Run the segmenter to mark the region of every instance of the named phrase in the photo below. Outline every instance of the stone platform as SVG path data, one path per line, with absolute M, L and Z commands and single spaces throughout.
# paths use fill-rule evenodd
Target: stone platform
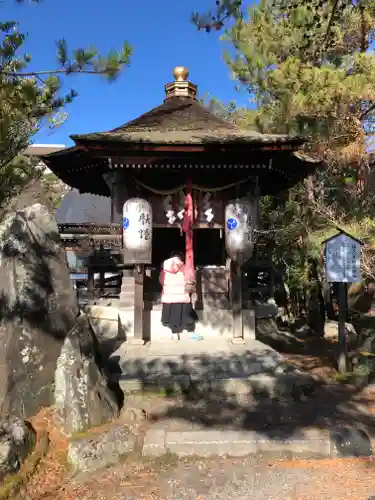
M 249 397 L 252 393 L 259 397 L 262 393 L 265 397 L 290 394 L 298 387 L 311 383 L 311 378 L 295 372 L 286 365 L 284 359 L 278 352 L 256 340 L 252 339 L 242 345 L 235 345 L 226 339 L 214 339 L 192 340 L 187 333 L 178 343 L 170 340 L 154 341 L 142 346 L 136 346 L 129 342 L 121 343 L 111 355 L 111 364 L 123 391 L 128 392 L 148 390 L 161 390 L 184 391 L 193 386 L 201 390 L 223 392 L 234 397 Z
M 85 310 L 101 345 L 105 357 L 110 358 L 111 377 L 118 380 L 123 391 L 128 392 L 151 390 L 184 391 L 193 386 L 201 390 L 223 392 L 231 397 L 242 398 L 254 394 L 268 396 L 289 395 L 305 385 L 311 385 L 311 377 L 296 372 L 286 365 L 284 359 L 277 351 L 255 339 L 254 316 L 250 317 L 251 310 L 244 310 L 244 344 L 233 344 L 231 310 L 209 310 L 199 311 L 200 319 L 196 325 L 195 332 L 204 338 L 201 340 L 194 340 L 191 333 L 183 333 L 179 342 L 170 341 L 170 331 L 162 326 L 160 321 L 161 309 L 154 309 L 144 313 L 148 315 L 151 332 L 151 340 L 142 345 L 136 345 L 132 323 L 134 315 L 133 310 L 119 309 L 115 298 L 113 304 L 85 306 Z
M 357 421 L 367 427 L 372 420 L 368 414 L 353 407 L 353 403 L 336 388 L 324 387 L 311 376 L 297 371 L 286 364 L 282 355 L 270 347 L 255 339 L 248 339 L 244 344 L 233 344 L 229 338 L 208 336 L 198 341 L 187 333 L 182 335 L 179 342 L 161 338 L 138 346 L 131 337 L 124 341 L 113 329 L 111 336 L 108 331 L 98 339 L 109 359 L 110 376 L 114 382 L 118 382 L 125 395 L 125 410 L 136 410 L 134 415 L 144 415 L 147 421 L 142 438 L 142 455 L 149 458 L 170 454 L 181 457 L 192 456 L 206 457 L 220 455 L 241 457 L 250 455 L 274 458 L 311 457 L 337 457 L 333 435 L 339 425 L 354 426 Z M 363 436 L 358 436 L 359 441 L 364 441 Z

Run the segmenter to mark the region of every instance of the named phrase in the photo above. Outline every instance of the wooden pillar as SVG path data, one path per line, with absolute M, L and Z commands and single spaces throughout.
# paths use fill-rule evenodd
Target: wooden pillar
M 231 283 L 232 314 L 233 322 L 233 342 L 243 341 L 243 326 L 242 303 L 242 272 L 240 263 L 231 261 L 231 271 L 230 275 Z
M 88 300 L 90 301 L 94 301 L 95 297 L 94 290 L 94 272 L 92 262 L 90 258 L 88 265 L 88 273 L 87 286 Z
M 144 283 L 145 269 L 143 264 L 139 264 L 135 266 L 134 273 L 134 288 L 135 286 L 134 295 L 134 342 L 138 344 L 144 344 L 144 336 L 143 332 L 144 328 Z
M 337 361 L 338 369 L 340 373 L 346 373 L 348 368 L 347 360 L 348 356 L 347 348 L 346 327 L 348 304 L 348 298 L 347 291 L 348 293 L 347 283 L 340 282 L 338 283 L 339 295 L 339 310 L 338 333 L 338 357 Z
M 273 299 L 274 298 L 275 286 L 275 272 L 273 262 L 273 242 L 269 241 L 267 247 L 267 257 L 269 269 L 269 297 Z
M 105 284 L 105 269 L 104 265 L 105 261 L 105 252 L 103 244 L 100 244 L 99 253 L 99 283 L 100 297 L 104 294 Z
M 123 206 L 128 196 L 127 189 L 124 182 L 121 172 L 115 171 L 111 179 L 111 221 L 117 223 L 122 221 L 122 214 Z

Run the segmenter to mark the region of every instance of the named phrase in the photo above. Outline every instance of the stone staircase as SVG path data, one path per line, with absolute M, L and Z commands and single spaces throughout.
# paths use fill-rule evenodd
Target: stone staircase
M 119 306 L 120 309 L 128 309 L 134 307 L 135 282 L 134 274 L 132 270 L 124 270 L 123 273 L 120 293 Z
M 183 392 L 192 388 L 196 390 L 241 400 L 252 398 L 260 399 L 277 397 L 299 399 L 314 390 L 315 381 L 311 377 L 290 368 L 280 354 L 270 347 L 256 340 L 250 340 L 244 345 L 234 345 L 226 339 L 205 339 L 201 341 L 195 341 L 187 337 L 176 343 L 169 341 L 156 341 L 144 346 L 132 346 L 126 342 L 118 346 L 117 350 L 112 353 L 111 359 L 116 360 L 116 374 L 113 372 L 113 379 L 118 381 L 124 393 L 143 391 L 161 391 Z

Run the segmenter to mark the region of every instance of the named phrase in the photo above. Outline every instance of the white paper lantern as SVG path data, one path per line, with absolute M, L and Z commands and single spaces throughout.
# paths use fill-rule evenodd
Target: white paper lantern
M 123 240 L 124 246 L 128 251 L 142 252 L 150 249 L 152 244 L 152 209 L 151 205 L 147 200 L 140 198 L 131 198 L 124 203 L 123 210 Z
M 256 230 L 258 206 L 258 201 L 255 197 L 254 199 L 242 198 L 230 202 L 226 205 L 225 212 L 225 237 L 227 253 L 234 260 L 245 260 L 251 257 L 254 246 L 254 228 Z

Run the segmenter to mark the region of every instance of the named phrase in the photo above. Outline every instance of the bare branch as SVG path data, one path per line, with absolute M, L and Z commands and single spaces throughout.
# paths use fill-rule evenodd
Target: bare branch
M 370 113 L 375 110 L 375 103 L 374 103 L 368 107 L 360 116 L 360 120 L 362 120 Z
M 331 29 L 333 24 L 336 12 L 338 8 L 339 2 L 339 0 L 334 0 L 334 4 L 333 5 L 331 15 L 328 24 L 327 29 L 323 42 L 322 47 L 324 47 L 325 46 L 330 34 Z
M 94 74 L 98 75 L 108 73 L 104 70 L 91 70 L 79 69 L 75 70 L 59 69 L 55 69 L 53 70 L 46 70 L 34 72 L 15 72 L 0 70 L 0 74 L 11 77 L 27 78 L 28 77 L 36 77 L 45 75 L 62 74 L 69 75 L 74 73 L 89 74 Z

